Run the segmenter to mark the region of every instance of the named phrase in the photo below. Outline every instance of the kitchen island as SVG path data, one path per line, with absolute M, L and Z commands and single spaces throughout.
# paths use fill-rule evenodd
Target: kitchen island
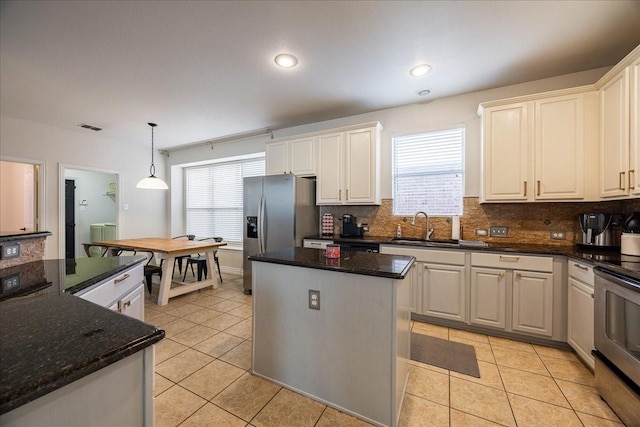
M 253 280 L 253 373 L 376 425 L 397 426 L 408 375 L 408 362 L 410 355 L 410 312 L 413 257 L 359 252 L 342 251 L 339 259 L 326 258 L 324 250 L 305 248 L 289 248 L 284 250 L 252 256 Z
M 154 366 L 153 344 L 164 338 L 164 331 L 76 296 L 96 289 L 104 284 L 105 280 L 140 266 L 146 257 L 114 257 L 110 258 L 83 258 L 67 260 L 47 260 L 30 262 L 0 270 L 2 289 L 0 293 L 0 411 L 0 425 L 58 425 L 71 426 L 102 425 L 136 425 L 153 426 L 154 414 L 152 390 Z

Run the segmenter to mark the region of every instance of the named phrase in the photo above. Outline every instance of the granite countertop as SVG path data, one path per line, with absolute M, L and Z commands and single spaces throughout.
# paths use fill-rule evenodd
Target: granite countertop
M 108 277 L 143 261 L 146 257 L 111 257 L 107 258 L 81 258 L 73 260 L 50 260 L 35 262 L 0 270 L 0 278 L 7 279 L 20 278 L 18 288 L 5 289 L 6 279 L 2 288 L 4 301 L 0 302 L 0 415 L 5 413 L 133 354 L 161 340 L 164 336 L 164 331 L 140 321 L 79 298 L 73 294 L 89 287 Z
M 390 255 L 356 251 L 341 250 L 340 258 L 333 259 L 325 257 L 325 251 L 310 248 L 293 247 L 285 249 L 252 256 L 248 260 L 334 271 L 348 273 L 398 279 L 403 279 L 416 259 L 412 256 Z
M 24 231 L 20 230 L 18 231 L 0 231 L 0 242 L 9 241 L 21 240 L 40 237 L 45 237 L 53 235 L 48 231 Z
M 503 243 L 489 242 L 486 247 L 478 246 L 467 246 L 425 247 L 429 249 L 463 250 L 500 252 L 512 252 L 541 255 L 562 256 L 572 259 L 585 262 L 595 267 L 609 270 L 640 281 L 640 257 L 620 254 L 619 248 L 595 248 L 561 245 L 548 245 L 513 243 Z M 418 242 L 396 242 L 393 237 L 373 236 L 367 236 L 363 238 L 346 238 L 338 236 L 316 236 L 304 237 L 308 239 L 331 240 L 337 243 L 342 242 L 355 242 L 387 244 L 420 248 L 426 248 Z

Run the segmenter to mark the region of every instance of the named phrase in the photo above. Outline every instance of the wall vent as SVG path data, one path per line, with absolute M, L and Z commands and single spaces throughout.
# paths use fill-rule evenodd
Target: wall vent
M 100 131 L 103 129 L 95 126 L 94 126 L 83 123 L 82 123 L 77 126 L 87 129 L 89 129 L 95 131 Z

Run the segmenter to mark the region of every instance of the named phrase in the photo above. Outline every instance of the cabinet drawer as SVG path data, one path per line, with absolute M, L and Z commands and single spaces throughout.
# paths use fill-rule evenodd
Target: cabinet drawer
M 104 281 L 93 286 L 86 292 L 82 294 L 77 294 L 77 296 L 105 307 L 110 307 L 125 295 L 133 291 L 135 287 L 139 285 L 143 279 L 143 264 L 141 263 L 129 269 L 119 273 Z
M 326 249 L 326 246 L 335 243 L 331 240 L 320 240 L 304 239 L 303 243 L 303 247 L 307 248 Z
M 570 276 L 579 280 L 584 283 L 593 287 L 594 285 L 594 276 L 593 267 L 587 264 L 569 259 L 568 262 L 568 272 Z
M 417 261 L 443 264 L 464 265 L 465 263 L 465 252 L 458 250 L 450 250 L 452 251 L 430 249 L 396 245 L 381 245 L 380 253 L 414 256 Z
M 553 258 L 549 257 L 533 256 L 517 254 L 478 253 L 471 253 L 471 265 L 507 269 L 514 269 L 538 271 L 549 272 L 553 272 Z

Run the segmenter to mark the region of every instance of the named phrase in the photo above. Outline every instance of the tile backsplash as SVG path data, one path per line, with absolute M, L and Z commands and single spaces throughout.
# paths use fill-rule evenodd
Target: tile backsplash
M 581 213 L 618 213 L 627 215 L 640 210 L 640 199 L 602 202 L 538 203 L 506 203 L 480 204 L 477 197 L 469 197 L 464 199 L 463 213 L 460 217 L 461 239 L 470 240 L 481 240 L 489 242 L 541 244 L 568 246 L 572 245 L 582 236 L 576 216 Z M 397 224 L 401 225 L 404 237 L 424 237 L 426 222 L 424 216 L 419 216 L 415 226 L 411 226 L 412 216 L 393 216 L 392 199 L 383 199 L 380 206 L 320 206 L 320 214 L 329 213 L 334 214 L 335 234 L 340 234 L 341 218 L 344 213 L 356 216 L 358 223 L 368 223 L 369 231 L 365 236 L 393 237 L 396 233 Z M 433 239 L 451 239 L 451 217 L 429 217 L 429 225 L 434 228 Z M 484 229 L 488 231 L 490 226 L 508 226 L 508 237 L 504 238 L 480 237 L 475 234 L 475 229 Z M 564 232 L 567 237 L 563 240 L 550 240 L 550 232 Z

